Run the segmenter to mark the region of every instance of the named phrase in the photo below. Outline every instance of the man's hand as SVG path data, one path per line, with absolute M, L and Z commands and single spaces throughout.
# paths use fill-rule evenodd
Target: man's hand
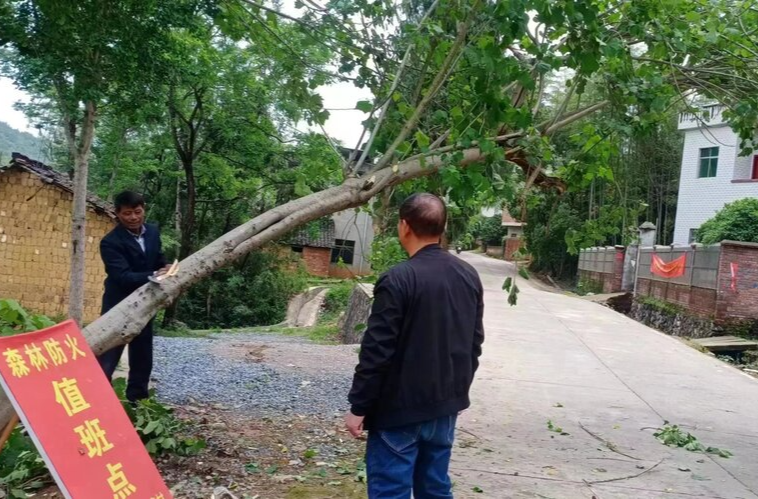
M 347 428 L 351 435 L 355 438 L 360 438 L 363 432 L 364 416 L 355 416 L 352 412 L 348 412 L 345 417 L 345 423 Z
M 160 269 L 155 272 L 155 277 L 160 276 L 165 274 L 169 271 L 172 266 L 173 265 L 169 264 Z

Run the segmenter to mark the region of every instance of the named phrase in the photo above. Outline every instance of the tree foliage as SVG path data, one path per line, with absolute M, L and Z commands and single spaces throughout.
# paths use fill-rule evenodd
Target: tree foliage
M 721 100 L 730 110 L 724 114 L 742 137 L 744 149 L 750 149 L 758 109 L 756 12 L 750 2 L 741 0 L 641 2 L 528 0 L 507 2 L 441 0 L 413 2 L 369 1 L 298 2 L 295 16 L 279 11 L 279 5 L 247 0 L 186 4 L 182 2 L 97 2 L 65 4 L 43 0 L 2 0 L 0 22 L 20 37 L 36 6 L 62 9 L 50 34 L 94 30 L 43 51 L 44 61 L 65 50 L 59 61 L 89 61 L 93 51 L 71 46 L 81 38 L 115 63 L 94 76 L 85 71 L 77 89 L 94 88 L 83 96 L 115 95 L 112 106 L 99 106 L 102 122 L 116 127 L 102 153 L 131 176 L 131 181 L 117 174 L 112 185 L 140 181 L 153 200 L 152 216 L 193 215 L 192 252 L 183 262 L 181 274 L 125 300 L 85 331 L 96 352 L 109 348 L 137 333 L 150 316 L 198 282 L 302 225 L 340 210 L 361 206 L 381 194 L 391 201 L 379 205 L 387 228 L 393 199 L 408 190 L 403 184 L 444 195 L 452 202 L 455 217 L 473 216 L 480 207 L 533 196 L 537 186 L 553 195 L 574 198 L 577 204 L 560 209 L 573 245 L 626 236 L 643 208 L 631 182 L 619 183 L 618 159 L 633 137 L 653 132 L 675 106 L 692 107 L 694 97 Z M 292 132 L 301 119 L 317 128 L 330 116 L 315 89 L 335 80 L 370 89 L 373 99 L 347 105 L 366 113 L 361 141 L 342 152 L 333 138 Z M 119 63 L 136 70 L 133 53 L 110 59 L 125 44 L 140 45 L 147 69 L 169 70 L 165 78 L 143 80 L 139 70 L 118 74 Z M 192 155 L 197 191 L 195 209 L 190 210 L 187 168 L 178 168 L 187 152 Z M 50 72 L 38 74 L 32 91 L 48 92 L 57 82 Z M 22 86 L 25 65 L 12 58 L 5 58 Z M 118 13 L 118 24 L 92 7 Z M 188 237 L 179 222 L 175 240 Z M 574 212 L 588 213 L 573 227 Z M 592 121 L 602 111 L 614 119 Z M 97 177 L 110 180 L 106 164 Z M 167 37 L 167 44 L 154 45 L 155 37 Z M 234 70 L 241 59 L 248 72 Z M 547 204 L 542 213 L 553 213 L 554 204 Z M 549 215 L 542 227 L 552 227 Z M 155 22 L 154 31 L 141 31 Z
M 704 223 L 699 229 L 697 235 L 698 242 L 706 244 L 715 244 L 727 240 L 758 243 L 758 199 L 752 198 L 746 198 L 725 205 L 715 216 Z

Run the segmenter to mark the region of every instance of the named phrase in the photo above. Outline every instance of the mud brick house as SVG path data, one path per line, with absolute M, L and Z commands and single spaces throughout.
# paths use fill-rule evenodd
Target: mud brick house
M 9 166 L 0 166 L 0 297 L 18 300 L 26 309 L 51 316 L 63 316 L 67 313 L 70 263 L 70 231 L 73 195 L 71 180 L 64 174 L 15 152 Z M 91 322 L 99 316 L 105 272 L 99 254 L 100 239 L 114 227 L 115 215 L 111 205 L 94 196 L 88 196 L 86 259 L 85 322 Z

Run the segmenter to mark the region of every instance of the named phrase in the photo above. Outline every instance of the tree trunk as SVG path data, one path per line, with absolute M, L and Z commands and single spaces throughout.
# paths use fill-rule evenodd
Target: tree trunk
M 363 205 L 383 190 L 413 179 L 435 174 L 445 163 L 443 157 L 450 149 L 441 148 L 429 154 L 413 156 L 390 168 L 385 168 L 375 172 L 369 180 L 362 178 L 348 178 L 343 184 L 291 201 L 267 211 L 225 234 L 181 262 L 178 274 L 157 284 L 149 283 L 141 287 L 108 312 L 86 327 L 83 332 L 88 343 L 96 355 L 129 341 L 136 336 L 160 308 L 164 307 L 194 284 L 220 268 L 234 262 L 264 244 L 281 237 L 307 222 L 341 211 Z M 461 151 L 460 168 L 480 162 L 487 156 L 475 147 Z M 504 152 L 504 157 L 526 171 L 531 171 L 526 155 L 519 147 Z M 0 399 L 0 426 L 6 424 L 13 413 L 13 408 L 4 394 Z M 564 191 L 565 187 L 561 182 L 543 174 L 536 183 Z
M 85 263 L 86 223 L 86 210 L 88 159 L 78 153 L 75 161 L 74 188 L 71 235 L 71 256 L 69 302 L 68 314 L 70 318 L 75 320 L 78 324 L 82 325 L 84 304 Z
M 181 233 L 180 236 L 179 260 L 184 260 L 192 253 L 195 224 L 196 192 L 196 180 L 194 174 L 194 170 L 192 160 L 183 163 L 187 191 L 187 195 L 184 213 L 181 215 L 180 224 Z M 166 310 L 164 315 L 163 326 L 170 327 L 176 320 L 180 297 L 178 295 L 176 298 Z M 181 204 L 177 198 L 177 205 Z M 179 196 L 178 190 L 176 195 Z
M 88 165 L 95 124 L 95 104 L 89 100 L 85 105 L 84 118 L 81 129 L 81 139 L 79 144 L 75 149 L 75 167 L 73 193 L 73 202 L 71 236 L 71 260 L 68 316 L 79 324 L 83 325 L 85 276 L 87 195 L 88 177 Z

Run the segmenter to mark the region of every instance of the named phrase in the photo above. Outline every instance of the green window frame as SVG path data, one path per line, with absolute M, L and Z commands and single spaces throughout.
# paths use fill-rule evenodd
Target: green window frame
M 718 164 L 719 147 L 700 148 L 699 171 L 699 178 L 709 178 L 716 177 L 717 173 Z

